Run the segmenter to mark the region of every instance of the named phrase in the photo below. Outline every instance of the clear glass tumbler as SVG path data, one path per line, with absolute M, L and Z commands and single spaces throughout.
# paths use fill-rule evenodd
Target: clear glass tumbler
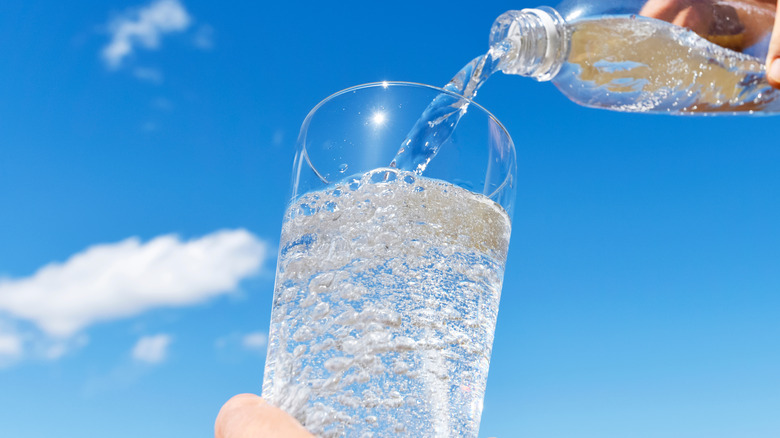
M 421 84 L 384 82 L 358 86 L 334 94 L 317 105 L 305 119 L 299 135 L 293 175 L 291 201 L 283 219 L 262 395 L 271 403 L 294 415 L 308 430 L 321 437 L 477 437 L 511 227 L 512 205 L 515 193 L 516 158 L 513 143 L 503 126 L 480 105 L 441 89 Z M 462 115 L 455 129 L 442 130 L 448 137 L 421 175 L 389 167 L 412 128 L 430 104 L 443 95 Z M 433 135 L 440 120 L 430 120 Z

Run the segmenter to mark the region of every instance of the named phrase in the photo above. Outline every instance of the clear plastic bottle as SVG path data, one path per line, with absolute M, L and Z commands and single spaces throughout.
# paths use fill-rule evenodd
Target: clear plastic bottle
M 541 81 L 550 80 L 571 100 L 582 105 L 621 111 L 683 114 L 742 113 L 780 113 L 780 91 L 771 88 L 766 79 L 764 64 L 775 15 L 775 2 L 763 0 L 642 0 L 568 0 L 556 9 L 545 7 L 506 12 L 494 22 L 491 32 L 491 52 L 500 54 L 498 69 L 505 73 L 532 77 Z

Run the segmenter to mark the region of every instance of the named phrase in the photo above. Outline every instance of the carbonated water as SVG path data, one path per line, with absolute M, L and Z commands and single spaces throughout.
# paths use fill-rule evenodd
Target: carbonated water
M 477 437 L 510 231 L 510 220 L 502 208 L 490 199 L 444 182 L 385 167 L 324 191 L 305 194 L 291 205 L 285 215 L 281 238 L 263 394 L 270 402 L 295 416 L 307 429 L 321 437 L 350 436 Z

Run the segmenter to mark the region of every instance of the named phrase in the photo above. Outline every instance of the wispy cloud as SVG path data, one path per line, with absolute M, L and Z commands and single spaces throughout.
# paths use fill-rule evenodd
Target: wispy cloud
M 133 69 L 133 75 L 137 78 L 141 80 L 153 83 L 158 85 L 163 82 L 163 75 L 161 71 L 157 69 L 153 68 L 145 67 L 137 67 Z
M 138 339 L 129 351 L 129 357 L 124 357 L 112 368 L 108 372 L 91 375 L 82 388 L 83 395 L 87 397 L 95 397 L 107 392 L 121 391 L 132 386 L 154 369 L 153 365 L 160 365 L 168 359 L 174 338 L 171 334 L 162 333 L 158 334 L 143 336 Z
M 135 361 L 151 364 L 158 364 L 164 361 L 167 357 L 168 353 L 168 349 L 172 341 L 172 337 L 167 334 L 156 334 L 158 335 L 147 336 L 140 338 L 132 349 L 132 356 Z
M 81 334 L 67 339 L 55 338 L 49 338 L 33 337 L 35 346 L 36 356 L 48 360 L 55 360 L 60 358 L 69 352 L 87 345 L 88 341 L 88 336 Z
M 265 355 L 268 342 L 268 337 L 267 332 L 258 330 L 257 331 L 245 332 L 235 331 L 227 335 L 217 338 L 214 344 L 216 356 L 221 360 L 231 363 L 237 363 L 251 356 L 253 361 L 257 360 L 256 354 Z
M 254 333 L 249 333 L 243 336 L 241 343 L 244 348 L 248 350 L 265 352 L 267 344 L 268 338 L 267 334 L 264 332 L 252 332 Z
M 273 146 L 277 147 L 281 147 L 283 145 L 285 138 L 284 131 L 280 129 L 277 129 L 273 134 L 272 139 L 271 141 Z
M 151 106 L 155 109 L 163 111 L 169 111 L 173 110 L 174 106 L 173 102 L 163 97 L 159 97 L 151 100 Z
M 33 324 L 53 339 L 70 339 L 83 329 L 97 322 L 130 317 L 154 308 L 191 305 L 234 291 L 241 280 L 257 273 L 269 256 L 268 245 L 248 231 L 239 229 L 218 231 L 200 238 L 184 241 L 174 235 L 163 235 L 144 243 L 137 238 L 130 238 L 116 243 L 95 245 L 73 255 L 64 262 L 54 262 L 42 267 L 30 277 L 11 279 L 0 279 L 0 312 Z M 8 338 L 4 341 L 4 350 L 14 352 L 18 345 Z
M 205 50 L 209 50 L 213 49 L 214 45 L 214 30 L 212 26 L 205 24 L 200 26 L 199 26 L 193 37 L 193 44 L 198 48 Z
M 18 324 L 14 323 L 4 315 L 0 314 L 0 369 L 18 362 L 29 357 L 47 360 L 56 360 L 70 352 L 83 347 L 88 344 L 88 337 L 84 334 L 80 334 L 67 338 L 57 338 L 44 335 L 37 331 L 22 327 Z
M 169 33 L 184 32 L 190 25 L 193 19 L 181 3 L 177 0 L 157 0 L 144 7 L 128 10 L 116 17 L 107 25 L 111 36 L 110 42 L 103 49 L 101 54 L 107 66 L 112 69 L 118 69 L 122 64 L 124 59 L 132 55 L 138 47 L 151 50 L 159 48 L 162 36 Z
M 23 342 L 21 338 L 18 334 L 10 332 L 4 332 L 0 331 L 0 367 L 6 365 L 15 361 L 22 356 Z

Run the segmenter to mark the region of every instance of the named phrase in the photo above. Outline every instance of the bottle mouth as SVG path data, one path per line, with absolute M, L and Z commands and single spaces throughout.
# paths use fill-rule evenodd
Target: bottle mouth
M 540 7 L 507 12 L 498 17 L 492 26 L 490 39 L 491 49 L 501 54 L 498 68 L 505 73 L 532 77 L 540 81 L 547 81 L 556 76 L 560 70 L 566 57 L 568 49 L 568 41 L 565 20 L 556 10 L 548 7 Z

